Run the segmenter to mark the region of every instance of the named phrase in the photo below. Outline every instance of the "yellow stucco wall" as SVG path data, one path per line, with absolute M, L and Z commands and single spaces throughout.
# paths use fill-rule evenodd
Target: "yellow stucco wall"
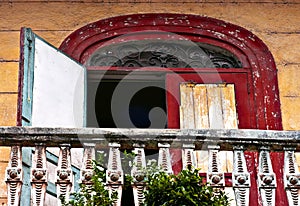
M 55 46 L 58 47 L 65 37 L 73 31 L 87 24 L 104 18 L 126 14 L 141 13 L 154 13 L 158 12 L 175 13 L 183 13 L 209 16 L 215 18 L 230 22 L 243 27 L 251 31 L 265 42 L 273 54 L 278 70 L 281 105 L 283 120 L 283 126 L 285 130 L 300 130 L 300 23 L 300 4 L 299 0 L 274 0 L 273 3 L 260 3 L 256 0 L 203 0 L 196 1 L 189 0 L 183 1 L 171 0 L 166 3 L 158 3 L 162 0 L 150 0 L 130 1 L 135 3 L 125 3 L 130 0 L 95 0 L 67 1 L 59 0 L 54 2 L 33 0 L 29 3 L 24 0 L 2 0 L 0 4 L 0 118 L 0 125 L 16 125 L 16 120 L 19 47 L 19 34 L 20 28 L 25 26 L 31 28 L 39 35 Z M 8 157 L 6 153 L 0 156 L 0 180 L 3 180 L 3 173 L 7 164 Z M 0 181 L 0 203 L 6 195 L 3 189 L 5 185 L 4 181 Z M 8 149 L 2 150 L 8 153 Z
M 263 40 L 267 45 L 273 54 L 276 62 L 279 73 L 279 84 L 282 107 L 283 123 L 285 130 L 296 130 L 300 128 L 300 111 L 300 103 L 300 81 L 298 81 L 300 74 L 299 66 L 300 64 L 300 4 L 296 3 L 215 3 L 211 0 L 210 3 L 96 3 L 64 3 L 63 1 L 54 3 L 37 1 L 32 3 L 22 3 L 23 1 L 18 1 L 18 3 L 0 3 L 0 15 L 1 19 L 0 24 L 0 100 L 1 104 L 0 109 L 0 125 L 15 125 L 17 84 L 19 49 L 19 31 L 22 26 L 30 27 L 38 34 L 55 46 L 59 46 L 66 36 L 73 31 L 87 24 L 103 18 L 125 14 L 155 12 L 186 13 L 192 14 L 205 15 L 224 20 L 243 27 L 251 31 Z M 252 2 L 244 0 L 239 2 Z

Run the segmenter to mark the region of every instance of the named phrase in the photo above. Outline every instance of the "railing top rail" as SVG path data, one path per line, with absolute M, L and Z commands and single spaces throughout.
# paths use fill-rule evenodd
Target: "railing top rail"
M 131 129 L 109 128 L 57 128 L 35 127 L 23 127 L 13 126 L 11 127 L 0 127 L 0 146 L 7 146 L 19 145 L 26 146 L 33 146 L 42 143 L 46 146 L 57 146 L 61 144 L 69 144 L 73 147 L 82 147 L 83 144 L 95 144 L 99 147 L 103 147 L 107 146 L 107 142 L 116 142 L 121 143 L 123 148 L 131 148 L 137 143 L 146 145 L 146 148 L 157 148 L 157 142 L 164 142 L 171 143 L 171 147 L 180 147 L 184 143 L 195 143 L 196 149 L 205 148 L 205 145 L 219 145 L 222 150 L 232 150 L 235 145 L 243 145 L 245 149 L 252 150 L 256 150 L 262 146 L 268 146 L 272 150 L 281 150 L 285 147 L 294 147 L 300 151 L 300 131 L 284 131 L 264 130 L 242 129 Z

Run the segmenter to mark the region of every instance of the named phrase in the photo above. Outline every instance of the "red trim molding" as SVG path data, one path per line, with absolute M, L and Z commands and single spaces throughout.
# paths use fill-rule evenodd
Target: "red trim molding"
M 23 88 L 24 70 L 24 50 L 23 48 L 25 44 L 24 42 L 25 30 L 24 28 L 21 28 L 20 33 L 20 52 L 19 65 L 18 82 L 18 88 L 17 113 L 17 118 L 16 125 L 18 126 L 22 126 L 22 107 L 23 103 L 22 102 L 23 92 Z
M 242 63 L 251 70 L 251 89 L 253 89 L 255 109 L 257 123 L 252 127 L 258 129 L 263 129 L 282 130 L 282 124 L 276 66 L 272 55 L 267 47 L 259 38 L 249 31 L 241 27 L 219 20 L 207 17 L 193 15 L 173 14 L 155 14 L 139 14 L 120 16 L 97 21 L 89 24 L 71 33 L 62 43 L 60 47 L 61 50 L 76 60 L 84 64 L 91 51 L 108 41 L 123 35 L 130 36 L 137 32 L 154 31 L 170 32 L 190 38 L 194 41 L 209 42 L 217 42 L 225 48 L 235 53 L 238 49 L 239 53 L 243 53 L 246 58 L 241 59 Z
M 251 32 L 239 26 L 219 20 L 207 17 L 193 15 L 177 14 L 152 14 L 139 14 L 120 16 L 97 21 L 89 24 L 71 33 L 61 44 L 60 49 L 73 58 L 83 64 L 85 64 L 89 56 L 98 48 L 102 45 L 113 42 L 116 39 L 121 37 L 127 39 L 140 39 L 149 37 L 135 36 L 139 32 L 143 35 L 148 32 L 168 32 L 179 35 L 194 41 L 212 44 L 225 48 L 240 58 L 244 68 L 248 70 L 248 79 L 250 91 L 253 95 L 253 103 L 254 107 L 250 111 L 257 121 L 250 128 L 258 129 L 282 130 L 282 124 L 276 66 L 272 55 L 266 45 L 255 35 Z M 248 167 L 251 172 L 251 181 L 252 185 L 250 198 L 253 200 L 253 205 L 259 205 L 258 201 L 256 181 L 254 177 L 257 169 L 257 153 L 250 152 L 246 154 Z M 282 205 L 287 205 L 287 202 L 282 182 L 278 182 L 278 186 L 276 200 L 282 199 Z M 282 170 L 277 167 L 273 169 L 278 177 L 282 177 Z M 277 161 L 273 158 L 283 158 L 282 154 L 277 154 L 280 156 L 272 155 L 272 161 Z

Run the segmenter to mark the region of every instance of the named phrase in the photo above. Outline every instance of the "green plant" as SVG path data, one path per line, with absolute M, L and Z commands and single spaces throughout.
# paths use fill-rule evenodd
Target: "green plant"
M 147 189 L 145 193 L 145 197 L 144 206 L 213 206 L 229 206 L 229 199 L 222 190 L 217 190 L 207 185 L 202 183 L 202 179 L 199 175 L 199 170 L 195 169 L 183 170 L 177 175 L 169 175 L 164 172 L 162 172 L 155 161 L 149 161 L 147 169 L 143 169 L 146 176 L 146 181 Z M 105 187 L 105 178 L 106 174 L 105 167 L 99 163 L 104 161 L 102 157 L 99 161 L 94 163 L 94 175 L 92 179 L 93 184 L 90 188 L 81 183 L 80 187 L 80 191 L 73 194 L 73 198 L 67 203 L 62 197 L 62 206 L 112 206 L 117 197 L 117 193 L 113 193 L 110 198 L 108 191 Z M 131 163 L 135 155 L 131 153 L 124 153 L 122 159 L 124 167 L 124 191 L 129 191 L 132 193 L 131 188 L 132 178 L 128 173 L 131 169 L 132 165 Z
M 147 206 L 200 206 L 225 206 L 229 205 L 229 199 L 222 190 L 217 190 L 207 185 L 202 183 L 202 179 L 199 175 L 199 171 L 196 169 L 192 170 L 183 170 L 177 175 L 169 175 L 164 172 L 160 172 L 148 174 L 147 181 L 147 190 L 145 193 L 145 200 L 144 205 Z
M 68 201 L 67 202 L 63 196 L 60 197 L 62 205 L 63 206 L 112 206 L 115 201 L 117 198 L 117 194 L 116 192 L 112 193 L 111 198 L 108 191 L 105 187 L 106 175 L 106 170 L 102 163 L 105 157 L 101 156 L 100 156 L 98 161 L 94 161 L 93 164 L 93 168 L 94 174 L 91 180 L 92 181 L 92 185 L 88 186 L 84 184 L 80 184 L 80 189 L 78 192 L 72 193 L 72 198 Z
M 121 160 L 122 168 L 124 175 L 124 183 L 123 190 L 129 190 L 127 189 L 131 188 L 131 184 L 133 180 L 133 177 L 131 175 L 131 171 L 133 164 L 134 159 L 136 155 L 135 153 L 131 152 L 129 152 L 125 150 L 125 151 L 121 153 Z

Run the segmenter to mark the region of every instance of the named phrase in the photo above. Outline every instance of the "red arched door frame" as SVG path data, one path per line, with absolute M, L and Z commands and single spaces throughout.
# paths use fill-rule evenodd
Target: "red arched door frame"
M 101 44 L 113 38 L 134 32 L 140 32 L 149 30 L 156 31 L 172 32 L 181 35 L 188 35 L 200 39 L 204 39 L 203 41 L 208 43 L 211 41 L 218 42 L 224 48 L 230 51 L 237 50 L 244 54 L 247 59 L 245 62 L 249 62 L 249 68 L 251 75 L 250 83 L 252 87 L 254 96 L 254 101 L 256 106 L 253 112 L 257 121 L 253 128 L 260 129 L 282 130 L 282 122 L 281 118 L 279 94 L 277 78 L 277 72 L 274 60 L 272 55 L 267 47 L 259 38 L 249 31 L 241 27 L 219 20 L 207 17 L 193 15 L 171 14 L 135 14 L 115 17 L 102 20 L 89 24 L 71 33 L 61 44 L 60 49 L 74 59 L 84 64 L 88 57 L 97 45 Z
M 241 27 L 219 20 L 207 17 L 193 15 L 173 14 L 134 14 L 109 18 L 89 24 L 71 33 L 63 42 L 60 47 L 62 51 L 83 64 L 85 64 L 88 58 L 99 46 L 104 44 L 109 41 L 122 35 L 129 35 L 134 32 L 155 31 L 160 31 L 173 33 L 184 36 L 192 40 L 200 41 L 206 43 L 210 43 L 224 48 L 241 58 L 243 65 L 248 71 L 249 76 L 248 80 L 250 91 L 253 95 L 252 102 L 255 105 L 251 112 L 255 120 L 251 126 L 254 129 L 263 129 L 282 130 L 282 124 L 276 66 L 272 55 L 266 45 L 259 38 L 249 31 Z M 286 205 L 287 203 L 283 186 L 281 169 L 283 161 L 283 156 L 277 153 L 271 154 L 272 161 L 277 161 L 273 164 L 274 170 L 278 177 L 278 186 L 276 200 L 278 204 Z M 251 193 L 250 198 L 253 200 L 259 198 L 255 179 L 257 164 L 257 154 L 249 153 L 248 158 L 253 160 L 248 162 L 248 168 L 251 172 Z M 254 200 L 251 204 L 256 205 L 260 204 Z

